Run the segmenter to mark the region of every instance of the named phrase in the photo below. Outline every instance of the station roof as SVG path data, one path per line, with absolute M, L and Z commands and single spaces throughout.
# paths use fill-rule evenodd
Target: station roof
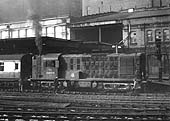
M 21 54 L 16 54 L 10 55 L 10 56 L 6 54 L 7 55 L 0 55 L 0 60 L 21 60 L 21 58 L 25 55 Z
M 85 42 L 77 40 L 69 40 L 57 38 L 49 37 L 41 37 L 42 39 L 42 49 L 43 53 L 53 53 L 57 52 L 61 53 L 65 52 L 68 53 L 76 52 L 89 51 L 110 50 L 112 49 L 110 44 L 105 43 L 93 42 Z M 0 54 L 13 53 L 38 53 L 38 51 L 35 42 L 35 37 L 31 37 L 27 38 L 16 38 L 4 39 L 0 39 Z

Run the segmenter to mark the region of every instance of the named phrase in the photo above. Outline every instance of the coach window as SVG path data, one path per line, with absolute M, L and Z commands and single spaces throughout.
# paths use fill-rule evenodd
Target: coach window
M 19 68 L 19 64 L 17 63 L 15 63 L 15 70 L 18 70 Z
M 163 32 L 163 41 L 169 41 L 170 40 L 169 35 L 170 34 L 169 29 L 164 29 Z
M 4 71 L 4 62 L 0 62 L 0 71 Z
M 147 41 L 149 42 L 153 42 L 153 34 L 152 30 L 148 30 L 147 33 Z

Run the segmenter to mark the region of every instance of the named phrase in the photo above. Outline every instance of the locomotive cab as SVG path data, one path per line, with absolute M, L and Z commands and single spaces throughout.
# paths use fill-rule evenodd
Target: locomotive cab
M 55 89 L 55 82 L 58 78 L 58 74 L 59 62 L 58 58 L 60 54 L 56 54 L 50 53 L 52 54 L 40 55 L 36 55 L 32 57 L 32 76 L 31 80 L 30 85 L 33 91 L 41 91 L 45 92 L 54 91 Z
M 59 62 L 58 60 L 59 54 L 45 54 L 47 55 L 43 55 L 39 56 L 40 55 L 34 56 L 32 59 L 33 63 L 32 67 L 33 65 L 32 69 L 33 67 L 32 79 L 37 80 L 56 80 L 54 79 L 58 78 L 58 72 Z

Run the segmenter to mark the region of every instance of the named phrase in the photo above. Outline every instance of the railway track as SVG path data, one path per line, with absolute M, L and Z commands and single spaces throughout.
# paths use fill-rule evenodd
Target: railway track
M 132 120 L 139 121 L 143 120 L 154 121 L 160 120 L 165 121 L 170 121 L 170 96 L 161 94 L 159 95 L 144 94 L 136 96 L 110 95 L 86 95 L 54 94 L 43 94 L 39 93 L 35 94 L 30 93 L 8 93 L 4 94 L 0 93 L 0 120 L 10 120 L 14 119 L 21 120 L 45 120 L 70 121 L 77 120 L 81 121 L 86 120 L 106 120 L 110 121 L 110 120 L 114 121 L 115 120 L 126 121 Z
M 123 120 L 161 120 L 165 121 L 166 120 L 170 120 L 170 111 L 164 108 L 157 108 L 159 107 L 151 108 L 142 108 L 126 107 L 126 109 L 123 105 L 119 105 L 119 109 L 118 107 L 98 107 L 100 106 L 95 107 L 96 105 L 95 106 L 91 104 L 83 106 L 81 104 L 77 105 L 64 103 L 46 103 L 34 102 L 26 102 L 21 105 L 21 101 L 13 101 L 9 102 L 6 102 L 6 104 L 2 103 L 0 103 L 0 119 L 6 120 L 7 119 L 9 120 L 14 119 L 31 120 L 29 119 L 44 120 L 61 120 L 65 121 L 72 120 Z M 43 106 L 47 104 L 49 106 Z

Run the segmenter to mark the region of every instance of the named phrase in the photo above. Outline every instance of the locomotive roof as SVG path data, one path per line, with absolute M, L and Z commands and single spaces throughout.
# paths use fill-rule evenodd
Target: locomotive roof
M 0 60 L 21 60 L 21 58 L 25 55 L 23 54 L 11 54 L 9 55 L 0 55 Z
M 105 81 L 106 83 L 111 81 L 114 82 L 125 83 L 123 82 L 127 83 L 125 82 L 133 83 L 134 82 L 133 78 L 88 78 L 84 79 L 78 79 L 81 81 Z
M 91 57 L 91 55 L 89 54 L 65 54 L 67 55 L 63 55 L 63 57 Z
M 142 54 L 140 53 L 132 53 L 128 54 L 124 53 L 116 54 L 117 53 L 113 53 L 108 55 L 109 56 L 140 56 Z

